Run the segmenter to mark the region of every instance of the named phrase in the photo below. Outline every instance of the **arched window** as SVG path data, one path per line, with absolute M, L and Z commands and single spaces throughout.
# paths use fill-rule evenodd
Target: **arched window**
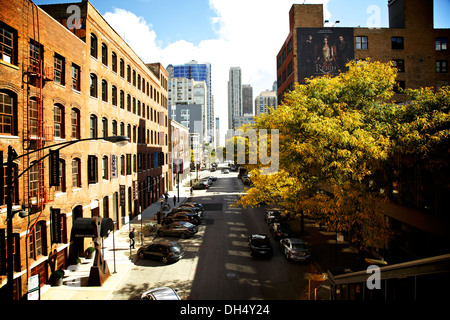
M 90 138 L 97 138 L 97 132 L 98 134 L 97 127 L 97 117 L 98 116 L 92 115 L 90 117 Z
M 102 120 L 102 137 L 108 137 L 108 119 L 105 117 L 103 117 Z
M 106 44 L 104 43 L 102 43 L 102 64 L 106 66 L 108 65 L 108 49 Z
M 102 100 L 105 102 L 109 101 L 108 100 L 108 85 L 107 81 L 103 79 L 102 82 Z
M 113 85 L 112 88 L 112 105 L 117 106 L 117 87 Z
M 98 48 L 97 37 L 93 34 L 91 32 L 90 43 L 90 53 L 92 57 L 97 58 L 98 54 Z
M 90 74 L 90 96 L 93 97 L 97 98 L 98 96 L 98 89 L 97 76 L 94 74 Z
M 72 135 L 72 139 L 80 139 L 80 111 L 77 109 L 73 108 L 71 111 L 71 123 Z
M 78 158 L 74 158 L 72 161 L 72 187 L 75 188 L 81 188 L 81 160 Z
M 59 138 L 65 138 L 65 120 L 64 122 L 65 117 L 64 108 L 63 106 L 59 104 L 55 104 L 54 107 L 54 137 Z
M 13 135 L 17 134 L 17 130 L 16 121 L 17 123 L 16 115 L 17 113 L 15 112 L 17 100 L 16 95 L 11 93 L 8 91 L 0 91 L 0 134 Z
M 107 156 L 103 156 L 102 161 L 102 179 L 107 180 L 108 180 L 108 158 Z
M 55 191 L 64 192 L 66 192 L 66 181 L 65 164 L 65 160 L 61 159 L 59 161 L 59 186 L 55 186 Z

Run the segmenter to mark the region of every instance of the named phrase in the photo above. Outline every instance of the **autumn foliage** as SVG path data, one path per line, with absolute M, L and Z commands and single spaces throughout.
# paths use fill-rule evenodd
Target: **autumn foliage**
M 253 184 L 237 203 L 243 206 L 257 206 L 263 203 L 277 203 L 293 216 L 302 214 L 322 220 L 329 230 L 350 233 L 352 242 L 361 250 L 372 246 L 379 247 L 386 243 L 392 235 L 389 224 L 384 220 L 382 205 L 387 198 L 386 192 L 393 183 L 382 174 L 396 154 L 413 154 L 424 159 L 431 157 L 437 161 L 434 165 L 446 166 L 446 158 L 438 159 L 436 153 L 445 143 L 448 147 L 450 122 L 449 114 L 450 96 L 448 87 L 435 91 L 430 88 L 406 91 L 403 96 L 407 98 L 405 103 L 396 103 L 392 100 L 396 83 L 397 70 L 389 63 L 362 61 L 348 63 L 349 71 L 334 77 L 327 76 L 308 79 L 305 85 L 297 85 L 294 90 L 286 95 L 284 103 L 268 113 L 256 117 L 254 129 L 279 129 L 279 150 L 270 150 L 279 153 L 279 171 L 266 176 L 260 173 L 261 164 L 250 165 Z

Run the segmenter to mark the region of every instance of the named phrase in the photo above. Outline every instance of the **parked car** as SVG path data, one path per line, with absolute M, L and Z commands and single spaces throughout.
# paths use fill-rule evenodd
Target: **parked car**
M 209 184 L 206 182 L 201 181 L 199 182 L 198 182 L 192 186 L 192 189 L 207 189 L 209 188 Z
M 281 249 L 288 260 L 297 261 L 308 261 L 311 257 L 311 253 L 302 239 L 298 238 L 285 238 L 280 240 Z
M 270 257 L 273 255 L 273 251 L 272 246 L 270 242 L 270 238 L 266 235 L 262 234 L 253 234 L 248 237 L 248 244 L 251 256 L 266 256 Z
M 176 213 L 171 212 L 166 215 L 167 216 L 163 218 L 161 222 L 162 225 L 166 225 L 170 224 L 174 222 L 181 221 L 189 222 L 193 224 L 198 225 L 201 223 L 201 219 L 198 217 L 196 213 L 193 213 L 185 211 L 182 211 L 178 212 L 174 212 Z
M 274 222 L 269 225 L 269 227 L 270 231 L 274 238 L 274 239 L 278 239 L 287 238 L 293 235 L 289 224 L 285 222 Z
M 162 227 L 158 229 L 157 234 L 160 236 L 178 236 L 182 238 L 186 238 L 191 237 L 196 233 L 198 232 L 198 227 L 188 222 L 182 221 L 178 221 Z
M 176 242 L 172 241 L 165 240 L 157 243 L 154 243 L 140 247 L 137 253 L 139 258 L 147 258 L 157 260 L 161 260 L 165 264 L 175 262 L 182 258 L 184 254 L 184 250 L 181 245 Z
M 230 170 L 229 172 L 229 169 L 224 169 L 222 173 L 225 174 L 229 174 Z
M 213 180 L 211 181 L 217 181 L 217 177 L 213 176 L 209 176 L 208 178 Z
M 202 204 L 196 203 L 185 202 L 184 204 L 183 202 L 183 206 L 189 206 L 198 208 L 203 214 L 204 210 L 204 206 Z
M 188 212 L 197 215 L 200 220 L 204 219 L 203 218 L 203 212 L 200 208 L 188 206 L 183 205 L 172 209 L 173 214 L 174 213 L 181 212 Z
M 198 181 L 203 182 L 209 183 L 207 184 L 210 186 L 211 186 L 213 182 L 213 180 L 209 177 L 204 177 L 206 178 L 202 178 Z
M 177 295 L 177 290 L 167 287 L 161 287 L 159 288 L 151 289 L 151 290 L 144 292 L 141 296 L 141 300 L 181 300 L 178 294 Z

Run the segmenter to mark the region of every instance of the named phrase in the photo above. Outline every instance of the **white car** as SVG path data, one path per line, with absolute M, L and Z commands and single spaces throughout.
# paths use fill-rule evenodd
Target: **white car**
M 181 300 L 177 293 L 177 290 L 167 287 L 162 287 L 158 288 L 152 289 L 151 290 L 144 292 L 141 296 L 141 300 Z
M 305 242 L 301 239 L 297 238 L 285 238 L 280 240 L 280 246 L 285 256 L 288 260 L 297 261 L 308 261 L 311 257 L 311 252 L 306 246 Z

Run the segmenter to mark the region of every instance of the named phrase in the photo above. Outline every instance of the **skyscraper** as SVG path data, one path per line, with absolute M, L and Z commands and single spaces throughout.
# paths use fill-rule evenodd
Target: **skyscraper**
M 193 79 L 197 81 L 205 81 L 207 87 L 207 91 L 206 95 L 207 99 L 206 110 L 206 124 L 207 140 L 211 143 L 213 142 L 214 132 L 214 112 L 212 92 L 211 69 L 211 63 L 199 63 L 193 60 L 188 63 L 180 65 L 170 65 L 166 68 L 169 73 L 169 78 L 178 78 Z
M 253 114 L 253 89 L 251 85 L 245 84 L 243 85 L 242 86 L 242 110 L 243 114 Z
M 241 67 L 231 67 L 229 72 L 228 91 L 228 129 L 234 129 L 235 125 L 234 123 L 235 117 L 238 117 L 242 115 L 242 84 Z

